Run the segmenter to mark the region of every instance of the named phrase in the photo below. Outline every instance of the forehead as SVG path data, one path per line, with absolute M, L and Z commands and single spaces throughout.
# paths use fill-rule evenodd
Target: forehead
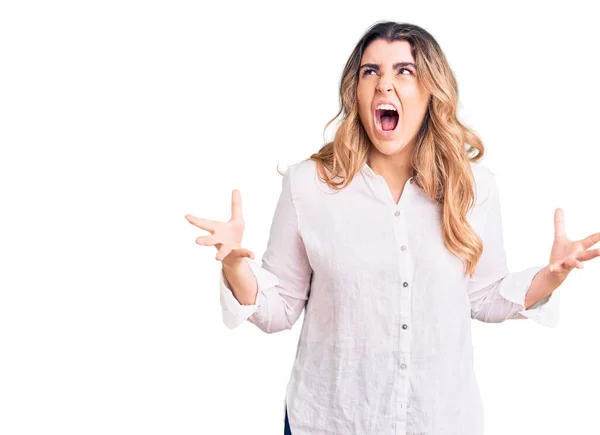
M 390 42 L 380 39 L 370 42 L 362 55 L 361 63 L 366 62 L 380 64 L 393 63 L 405 61 L 415 62 L 411 52 L 411 46 L 409 42 L 404 40 Z

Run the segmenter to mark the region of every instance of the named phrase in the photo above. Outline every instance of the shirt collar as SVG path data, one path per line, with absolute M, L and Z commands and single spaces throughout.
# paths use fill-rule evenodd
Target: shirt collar
M 361 171 L 366 175 L 371 178 L 376 178 L 378 175 L 372 170 L 368 164 L 369 163 L 365 163 L 362 168 Z

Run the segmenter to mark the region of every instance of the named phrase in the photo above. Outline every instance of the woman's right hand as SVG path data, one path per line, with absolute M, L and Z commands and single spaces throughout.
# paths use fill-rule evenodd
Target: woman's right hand
M 247 249 L 241 247 L 242 240 L 245 224 L 243 220 L 241 194 L 236 188 L 232 192 L 232 214 L 231 219 L 227 222 L 214 221 L 193 216 L 188 214 L 184 216 L 190 223 L 202 229 L 210 232 L 210 235 L 197 237 L 195 241 L 197 244 L 207 246 L 211 245 L 215 246 L 218 251 L 215 259 L 228 266 L 234 266 L 242 261 L 244 257 L 255 259 L 254 253 Z

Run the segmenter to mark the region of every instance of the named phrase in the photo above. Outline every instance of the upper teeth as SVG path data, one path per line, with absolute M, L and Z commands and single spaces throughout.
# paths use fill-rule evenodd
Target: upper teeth
M 376 108 L 376 110 L 390 110 L 397 111 L 395 107 L 393 105 L 389 104 L 379 104 Z

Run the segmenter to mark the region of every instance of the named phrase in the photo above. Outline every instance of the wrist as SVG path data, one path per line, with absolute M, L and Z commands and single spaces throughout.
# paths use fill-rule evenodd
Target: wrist
M 228 270 L 234 270 L 239 268 L 245 261 L 244 257 L 237 257 L 230 259 L 227 258 L 222 260 L 222 265 L 223 269 Z

